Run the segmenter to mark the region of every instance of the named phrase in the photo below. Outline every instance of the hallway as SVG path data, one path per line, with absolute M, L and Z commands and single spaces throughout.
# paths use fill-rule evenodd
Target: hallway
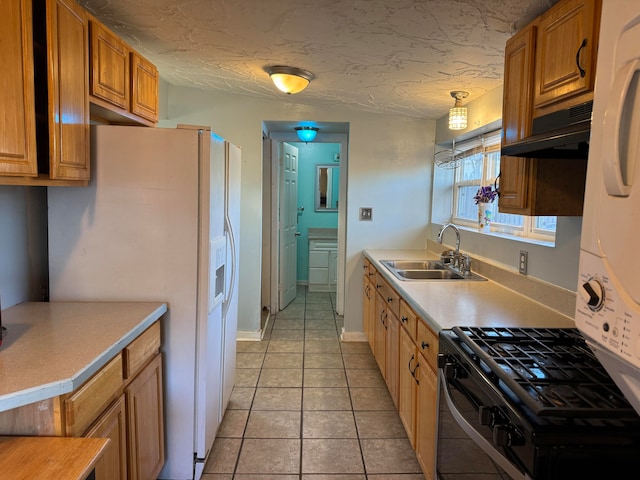
M 204 471 L 203 480 L 366 480 L 424 480 L 423 476 L 396 410 L 367 343 L 340 343 L 339 338 L 343 319 L 334 314 L 335 294 L 311 292 L 299 286 L 296 300 L 271 321 L 262 342 L 238 342 L 236 382 L 230 403 Z

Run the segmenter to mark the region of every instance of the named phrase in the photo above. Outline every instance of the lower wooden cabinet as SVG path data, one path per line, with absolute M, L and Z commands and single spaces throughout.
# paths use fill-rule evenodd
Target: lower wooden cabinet
M 437 398 L 438 390 L 437 373 L 430 367 L 428 363 L 420 353 L 417 360 L 419 365 L 416 369 L 415 376 L 417 387 L 415 416 L 416 418 L 416 443 L 415 447 L 416 455 L 425 476 L 426 480 L 432 480 L 436 479 L 435 470 L 437 415 Z
M 367 293 L 368 278 L 365 273 L 363 300 L 363 323 L 368 340 L 373 343 L 372 351 L 392 397 L 426 480 L 435 480 L 435 469 L 438 388 L 437 371 L 438 335 L 415 313 L 404 299 L 378 274 L 374 283 L 378 293 L 373 295 L 376 309 L 370 304 L 371 298 Z M 367 321 L 372 325 L 367 327 Z
M 102 459 L 96 464 L 95 473 L 96 480 L 126 480 L 128 470 L 125 397 L 122 394 L 117 401 L 101 416 L 84 436 L 91 438 L 109 438 L 111 441 L 104 453 Z
M 149 364 L 125 389 L 129 446 L 129 480 L 155 480 L 164 464 L 164 438 L 162 388 L 162 359 L 159 353 Z

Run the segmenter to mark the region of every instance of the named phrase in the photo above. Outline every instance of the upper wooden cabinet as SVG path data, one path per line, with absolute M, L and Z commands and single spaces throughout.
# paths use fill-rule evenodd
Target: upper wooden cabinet
M 535 59 L 534 118 L 593 99 L 601 7 L 601 0 L 563 0 L 539 17 Z
M 0 44 L 0 54 L 3 61 L 3 73 L 0 77 L 0 103 L 3 107 L 3 113 L 0 117 L 0 175 L 37 175 L 36 135 L 35 122 L 35 91 L 34 82 L 32 24 L 32 0 L 3 1 L 3 13 L 0 17 L 0 26 L 3 38 Z
M 135 123 L 153 126 L 158 121 L 158 85 L 159 79 L 157 67 L 140 55 L 98 20 L 92 17 L 90 21 L 91 34 L 90 39 L 91 60 L 89 73 L 92 110 L 92 117 L 98 121 L 108 123 Z
M 71 185 L 86 184 L 89 179 L 89 107 L 86 74 L 88 66 L 88 34 L 86 13 L 72 0 L 13 0 L 5 2 L 7 9 L 0 22 L 3 28 L 3 41 L 0 46 L 6 67 L 1 82 L 0 101 L 4 109 L 0 130 L 0 184 L 39 185 Z

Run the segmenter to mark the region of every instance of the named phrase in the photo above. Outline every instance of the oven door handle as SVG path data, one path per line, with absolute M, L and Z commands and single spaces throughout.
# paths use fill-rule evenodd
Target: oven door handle
M 489 442 L 480 434 L 474 429 L 462 415 L 456 407 L 450 395 L 447 385 L 446 379 L 441 369 L 438 370 L 439 379 L 443 386 L 442 390 L 446 402 L 451 414 L 457 423 L 470 438 L 473 441 L 514 480 L 533 480 L 528 475 L 520 471 Z

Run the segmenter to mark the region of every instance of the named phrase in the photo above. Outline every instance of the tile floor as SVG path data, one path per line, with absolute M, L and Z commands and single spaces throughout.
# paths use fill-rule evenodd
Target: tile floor
M 276 316 L 261 342 L 238 342 L 236 384 L 231 400 L 204 470 L 203 480 L 425 480 L 393 403 L 367 343 L 340 343 L 339 338 L 343 319 L 334 314 L 335 294 L 307 292 L 305 287 L 299 287 L 296 300 Z

